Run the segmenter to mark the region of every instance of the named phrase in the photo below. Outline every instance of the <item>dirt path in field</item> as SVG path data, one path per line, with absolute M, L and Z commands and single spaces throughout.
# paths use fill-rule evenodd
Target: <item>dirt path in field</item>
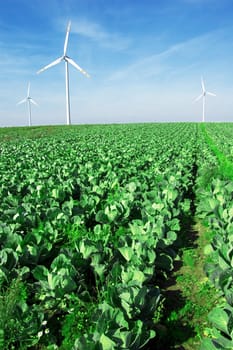
M 185 224 L 181 231 L 179 253 L 181 257 L 179 261 L 175 261 L 174 270 L 170 279 L 161 283 L 161 292 L 164 296 L 163 315 L 157 327 L 157 332 L 158 336 L 153 347 L 149 347 L 148 350 L 152 349 L 159 350 L 198 350 L 200 347 L 200 339 L 204 337 L 205 329 L 208 325 L 207 316 L 215 304 L 216 300 L 216 292 L 210 285 L 203 269 L 205 262 L 204 247 L 210 241 L 211 235 L 206 228 L 201 225 L 199 221 L 195 222 L 190 221 L 190 224 Z

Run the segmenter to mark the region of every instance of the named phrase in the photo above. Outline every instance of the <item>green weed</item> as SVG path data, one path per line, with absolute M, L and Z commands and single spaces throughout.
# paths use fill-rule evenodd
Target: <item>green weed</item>
M 92 325 L 93 314 L 96 307 L 94 303 L 89 302 L 89 303 L 83 302 L 77 297 L 74 294 L 71 298 L 70 311 L 65 317 L 63 321 L 62 328 L 62 335 L 64 339 L 60 348 L 60 350 L 69 350 L 73 349 L 73 347 L 75 340 L 83 335 L 87 330 L 89 331 Z
M 165 300 L 165 298 L 161 298 L 161 299 L 158 305 L 157 306 L 157 307 L 152 320 L 154 324 L 158 324 L 160 322 L 164 315 L 165 308 L 164 304 Z
M 27 306 L 26 302 L 27 296 L 27 291 L 25 286 L 23 282 L 18 279 L 13 280 L 9 287 L 5 289 L 2 288 L 0 296 L 0 341 L 1 349 L 7 350 L 18 349 L 24 349 L 26 348 L 24 344 L 27 343 L 30 338 L 30 335 L 28 331 L 28 327 L 30 322 L 30 313 L 27 314 Z
M 192 269 L 195 265 L 195 255 L 194 257 L 195 253 L 194 250 L 188 249 L 189 250 L 184 250 L 183 253 L 182 259 L 184 264 L 187 266 L 191 267 Z

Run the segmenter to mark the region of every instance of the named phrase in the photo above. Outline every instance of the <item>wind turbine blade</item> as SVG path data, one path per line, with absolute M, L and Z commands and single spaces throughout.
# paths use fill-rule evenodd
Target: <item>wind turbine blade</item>
M 201 84 L 203 92 L 205 92 L 205 87 L 203 77 L 201 77 Z
M 207 91 L 206 94 L 212 96 L 216 96 L 216 94 L 212 93 Z
M 90 76 L 87 72 L 82 69 L 78 64 L 73 61 L 74 60 L 68 57 L 65 57 L 65 61 L 66 60 L 78 70 L 87 77 L 89 78 Z
M 31 97 L 30 100 L 34 105 L 39 106 Z
M 38 71 L 37 70 L 37 74 L 39 74 L 44 71 L 47 70 L 47 69 L 52 67 L 60 63 L 63 59 L 63 57 L 60 57 L 51 63 L 47 65 Z
M 67 28 L 67 29 L 64 45 L 64 56 L 66 56 L 67 47 L 68 43 L 69 34 L 71 25 L 71 21 L 69 21 Z
M 30 81 L 28 84 L 27 97 L 29 97 L 30 93 Z
M 199 100 L 204 96 L 202 92 L 202 94 L 196 98 L 193 102 L 195 102 Z
M 28 100 L 26 98 L 22 100 L 17 103 L 17 105 L 24 103 Z

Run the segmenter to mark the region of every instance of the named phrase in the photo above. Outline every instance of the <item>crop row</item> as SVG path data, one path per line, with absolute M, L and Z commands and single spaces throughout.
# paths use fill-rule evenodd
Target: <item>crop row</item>
M 228 139 L 227 147 L 223 147 L 223 141 L 226 140 L 222 136 L 232 132 L 231 125 L 226 125 L 221 125 L 211 125 L 207 125 L 208 134 L 215 146 L 208 151 L 214 168 L 219 167 L 220 169 L 217 173 L 206 169 L 203 165 L 202 159 L 199 162 L 199 178 L 206 177 L 204 186 L 199 186 L 197 194 L 198 198 L 197 215 L 208 224 L 209 229 L 213 232 L 214 236 L 211 242 L 205 249 L 207 260 L 205 267 L 205 271 L 214 287 L 219 291 L 218 305 L 209 313 L 209 320 L 213 327 L 207 330 L 208 337 L 202 341 L 201 350 L 233 349 L 233 293 L 232 274 L 233 262 L 232 258 L 233 226 L 233 209 L 232 205 L 233 197 L 233 184 L 231 180 L 226 179 L 226 175 L 221 173 L 221 165 L 217 160 L 213 151 L 217 151 L 217 156 L 224 151 L 229 158 L 230 143 Z M 233 170 L 232 164 L 230 169 L 228 169 L 228 173 Z M 206 180 L 208 176 L 208 184 Z
M 232 123 L 218 123 L 220 124 L 214 123 L 215 124 L 210 123 L 206 125 L 206 129 L 209 134 L 210 134 L 213 141 L 221 153 L 222 152 L 225 156 L 225 157 L 232 161 L 233 159 L 233 145 L 232 141 L 233 135 L 233 127 Z

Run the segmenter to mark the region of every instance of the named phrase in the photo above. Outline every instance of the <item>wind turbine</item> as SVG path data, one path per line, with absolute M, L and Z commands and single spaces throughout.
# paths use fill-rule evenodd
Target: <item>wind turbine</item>
M 31 126 L 31 103 L 33 103 L 33 104 L 38 106 L 38 105 L 30 96 L 30 81 L 28 84 L 27 97 L 17 103 L 17 105 L 24 103 L 28 103 L 28 125 Z
M 217 95 L 213 93 L 206 90 L 203 78 L 202 76 L 201 78 L 202 94 L 195 99 L 194 102 L 195 102 L 201 99 L 202 97 L 203 105 L 202 122 L 205 122 L 205 103 L 206 95 L 215 96 Z
M 71 125 L 70 110 L 70 105 L 69 84 L 69 69 L 68 65 L 69 63 L 87 77 L 90 77 L 88 73 L 83 70 L 76 62 L 68 56 L 67 55 L 67 50 L 69 34 L 71 25 L 71 21 L 69 21 L 67 28 L 65 40 L 64 44 L 64 48 L 63 55 L 51 63 L 47 65 L 38 71 L 37 74 L 38 74 L 44 71 L 49 68 L 58 64 L 63 61 L 65 62 L 65 69 L 66 89 L 66 109 L 67 121 L 67 125 Z

